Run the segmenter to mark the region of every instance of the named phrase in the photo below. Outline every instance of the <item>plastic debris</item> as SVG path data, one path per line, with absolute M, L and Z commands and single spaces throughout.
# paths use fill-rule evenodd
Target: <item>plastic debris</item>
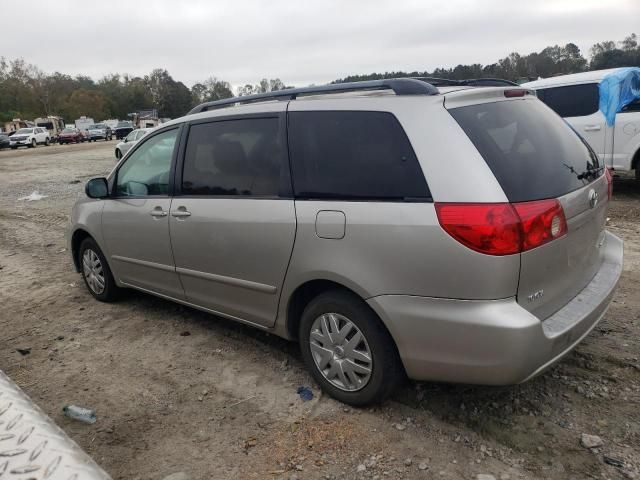
M 38 191 L 33 191 L 30 195 L 18 198 L 19 202 L 25 200 L 30 202 L 31 201 L 37 201 L 47 197 L 48 196 L 40 194 Z
M 308 388 L 303 386 L 299 386 L 301 387 L 298 387 L 297 392 L 301 399 L 305 402 L 309 401 L 313 399 L 313 392 Z
M 606 118 L 608 126 L 614 125 L 616 114 L 622 111 L 625 106 L 640 98 L 640 68 L 636 67 L 620 68 L 605 76 L 599 84 L 599 108 Z
M 63 408 L 63 412 L 65 416 L 72 419 L 80 421 L 85 423 L 92 424 L 96 423 L 97 419 L 95 410 L 74 405 L 68 405 Z

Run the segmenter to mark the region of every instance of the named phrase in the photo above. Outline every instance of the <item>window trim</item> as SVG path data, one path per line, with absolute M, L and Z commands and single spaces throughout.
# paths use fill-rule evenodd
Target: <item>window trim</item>
M 130 149 L 127 153 L 127 158 L 121 163 L 117 167 L 113 174 L 109 183 L 109 192 L 108 199 L 136 199 L 159 198 L 169 198 L 173 196 L 173 188 L 174 184 L 173 179 L 175 171 L 175 166 L 182 136 L 182 132 L 185 128 L 183 123 L 176 125 L 171 125 L 167 127 L 147 134 Z M 116 188 L 119 171 L 130 159 L 137 149 L 141 148 L 146 142 L 156 136 L 172 130 L 178 130 L 176 140 L 172 154 L 171 162 L 169 172 L 170 175 L 168 185 L 169 190 L 167 195 L 116 195 Z
M 293 184 L 289 151 L 288 144 L 288 128 L 286 111 L 273 111 L 269 112 L 237 114 L 203 118 L 186 122 L 182 134 L 180 149 L 174 172 L 173 192 L 173 196 L 188 199 L 206 199 L 210 200 L 219 199 L 250 200 L 291 200 L 294 198 L 293 193 Z M 218 195 L 186 194 L 182 192 L 182 182 L 186 150 L 188 142 L 188 138 L 191 126 L 229 121 L 259 119 L 275 119 L 279 121 L 285 157 L 284 164 L 288 181 L 288 192 L 282 195 Z
M 327 109 L 309 110 L 305 109 L 303 110 L 287 111 L 287 146 L 289 161 L 293 196 L 296 201 L 335 202 L 374 203 L 425 203 L 429 204 L 434 203 L 433 196 L 423 168 L 419 158 L 404 127 L 394 112 L 387 110 L 364 110 L 357 109 L 353 110 L 341 109 Z M 290 113 L 324 113 L 322 112 L 341 113 L 383 113 L 392 116 L 400 128 L 417 162 L 424 181 L 426 190 L 428 195 L 424 197 L 404 197 L 402 198 L 366 196 L 356 198 L 336 196 L 337 197 L 307 196 L 296 194 L 295 185 L 294 167 L 290 152 L 290 142 L 289 131 Z

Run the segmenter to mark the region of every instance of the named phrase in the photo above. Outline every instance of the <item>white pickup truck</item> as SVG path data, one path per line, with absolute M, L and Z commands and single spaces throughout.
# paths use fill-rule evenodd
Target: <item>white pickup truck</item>
M 18 130 L 12 135 L 10 137 L 10 147 L 16 150 L 19 146 L 34 147 L 38 144 L 43 144 L 47 146 L 49 145 L 51 139 L 48 130 L 42 127 L 32 127 L 28 128 L 22 128 Z
M 640 68 L 616 68 L 552 77 L 522 84 L 522 86 L 536 91 L 538 97 L 567 121 L 590 145 L 607 166 L 616 170 L 628 171 L 635 170 L 636 179 L 640 182 Z M 610 82 L 614 77 L 618 80 L 624 78 L 624 86 L 619 82 Z M 608 89 L 601 88 L 603 80 Z M 627 88 L 621 94 L 621 88 Z M 615 84 L 620 88 L 616 91 Z

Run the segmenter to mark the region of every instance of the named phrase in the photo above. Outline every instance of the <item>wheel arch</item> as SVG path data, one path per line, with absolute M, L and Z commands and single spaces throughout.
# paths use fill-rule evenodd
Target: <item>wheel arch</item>
M 75 268 L 76 272 L 80 272 L 80 268 L 81 268 L 78 256 L 79 251 L 81 243 L 87 238 L 91 238 L 96 241 L 94 237 L 86 230 L 79 228 L 72 233 L 71 240 L 71 246 L 73 263 Z
M 289 297 L 286 309 L 286 321 L 285 325 L 286 335 L 291 339 L 298 341 L 298 332 L 303 311 L 310 302 L 319 295 L 327 291 L 334 290 L 340 290 L 348 293 L 361 300 L 366 307 L 372 311 L 379 320 L 381 326 L 385 329 L 393 343 L 393 346 L 399 355 L 399 351 L 396 341 L 384 320 L 369 304 L 363 296 L 351 288 L 337 281 L 320 278 L 306 281 L 298 286 Z

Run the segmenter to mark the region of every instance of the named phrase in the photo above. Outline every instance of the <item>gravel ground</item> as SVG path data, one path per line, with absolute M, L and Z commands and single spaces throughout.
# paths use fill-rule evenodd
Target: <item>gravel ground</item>
M 571 355 L 545 374 L 523 385 L 503 388 L 410 382 L 381 407 L 353 410 L 323 395 L 304 369 L 296 345 L 243 326 L 133 291 L 113 305 L 94 301 L 73 269 L 63 237 L 70 209 L 89 177 L 104 175 L 114 166 L 114 141 L 0 152 L 0 366 L 75 440 L 116 479 L 161 479 L 172 473 L 184 472 L 192 479 L 242 478 L 307 479 L 325 478 L 432 479 L 533 479 L 640 478 L 640 315 L 640 189 L 630 177 L 616 178 L 609 228 L 625 240 L 625 268 L 618 292 L 606 318 Z M 64 418 L 61 408 L 69 402 L 97 409 L 98 422 L 90 426 Z M 312 388 L 314 400 L 303 403 L 295 391 L 302 385 Z M 35 192 L 47 196 L 37 201 L 18 200 Z M 25 356 L 16 349 L 31 349 Z

